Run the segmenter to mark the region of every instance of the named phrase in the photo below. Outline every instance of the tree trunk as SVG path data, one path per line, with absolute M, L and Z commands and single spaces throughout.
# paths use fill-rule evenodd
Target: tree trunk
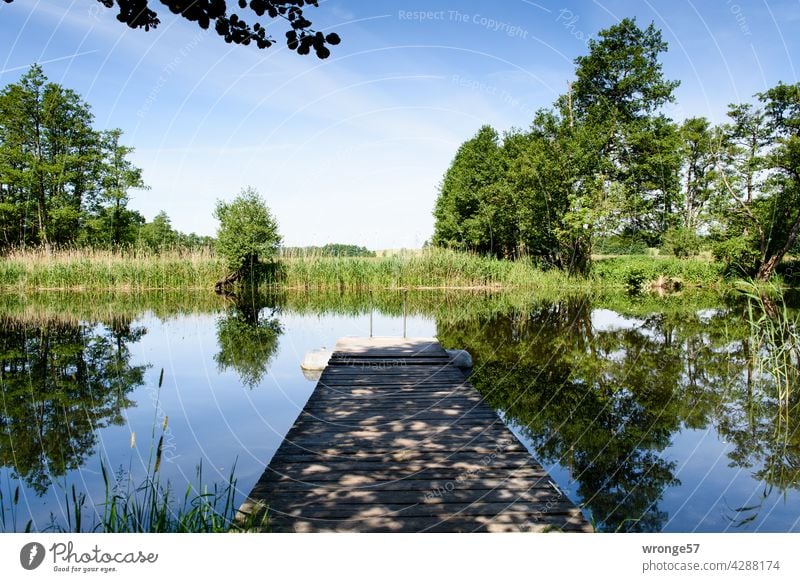
M 236 282 L 241 279 L 241 271 L 236 271 L 229 274 L 218 281 L 215 285 L 215 292 L 219 294 L 225 293 L 226 289 L 233 285 Z
M 775 269 L 785 255 L 794 245 L 800 232 L 800 215 L 798 215 L 790 231 L 786 242 L 782 248 L 762 263 L 757 272 L 756 279 L 760 281 L 766 281 L 771 278 Z

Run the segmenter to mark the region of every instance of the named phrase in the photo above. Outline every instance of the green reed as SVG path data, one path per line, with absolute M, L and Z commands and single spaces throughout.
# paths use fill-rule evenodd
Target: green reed
M 706 260 L 632 256 L 605 258 L 596 260 L 590 277 L 573 277 L 558 269 L 544 269 L 530 260 L 513 261 L 444 249 L 432 248 L 419 251 L 373 257 L 338 257 L 315 254 L 283 258 L 260 269 L 257 284 L 307 290 L 350 290 L 416 288 L 502 288 L 580 290 L 587 291 L 600 287 L 638 287 L 664 279 L 691 286 L 710 286 L 722 280 L 721 265 Z M 216 281 L 227 274 L 223 263 L 209 249 L 152 251 L 138 250 L 110 251 L 83 249 L 53 251 L 28 249 L 8 252 L 0 262 L 0 288 L 13 291 L 48 290 L 143 290 L 212 289 Z
M 739 285 L 748 299 L 747 314 L 754 346 L 755 362 L 761 377 L 771 379 L 775 386 L 779 402 L 788 404 L 793 397 L 800 381 L 800 314 L 789 309 L 782 297 L 781 290 L 773 286 L 750 284 Z
M 54 251 L 30 250 L 13 251 L 5 255 L 0 263 L 0 285 L 8 290 L 52 289 L 59 290 L 129 289 L 133 290 L 156 289 L 201 289 L 212 288 L 215 281 L 224 274 L 224 266 L 208 249 L 153 252 L 140 250 L 109 251 L 85 249 L 73 249 Z
M 53 515 L 46 531 L 82 533 L 211 533 L 261 531 L 268 529 L 267 513 L 263 505 L 256 506 L 252 512 L 242 511 L 236 502 L 237 495 L 236 462 L 223 484 L 214 483 L 211 487 L 204 482 L 202 461 L 197 467 L 195 484 L 188 484 L 181 497 L 177 498 L 175 488 L 169 480 L 163 481 L 161 471 L 164 439 L 168 426 L 168 416 L 160 422 L 161 434 L 156 442 L 157 424 L 154 420 L 148 459 L 144 478 L 137 482 L 131 469 L 112 474 L 104 461 L 100 465 L 104 487 L 102 501 L 91 506 L 86 493 L 77 489 L 74 484 L 67 486 L 54 485 L 62 488 L 65 512 L 63 520 L 59 521 Z M 18 531 L 20 488 L 18 484 L 11 492 L 11 478 L 4 488 L 0 482 L 0 531 Z M 158 384 L 159 396 L 165 374 L 162 368 Z M 23 531 L 32 530 L 32 520 L 28 520 Z M 131 434 L 131 448 L 135 448 L 135 433 Z

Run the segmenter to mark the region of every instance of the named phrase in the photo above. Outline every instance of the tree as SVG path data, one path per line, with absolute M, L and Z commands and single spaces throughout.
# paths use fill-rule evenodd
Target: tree
M 680 82 L 664 80 L 658 56 L 669 48 L 659 32 L 652 23 L 643 31 L 636 24 L 635 19 L 625 18 L 617 24 L 598 33 L 600 40 L 591 39 L 588 44 L 589 54 L 575 58 L 577 81 L 572 85 L 574 109 L 577 115 L 604 118 L 618 129 L 630 122 L 653 114 L 663 105 L 674 100 L 673 92 Z M 607 146 L 612 149 L 617 144 L 612 141 Z M 611 135 L 612 139 L 621 135 Z
M 717 175 L 715 168 L 719 151 L 720 136 L 717 128 L 713 128 L 707 118 L 687 118 L 680 127 L 681 149 L 681 156 L 683 160 L 683 215 L 681 221 L 681 227 L 693 232 L 707 224 L 706 214 L 708 210 L 707 206 L 713 196 Z
M 218 201 L 213 216 L 220 221 L 215 247 L 230 273 L 216 284 L 217 291 L 221 290 L 235 282 L 249 277 L 252 281 L 260 264 L 276 255 L 282 239 L 278 231 L 278 225 L 265 202 L 256 189 L 251 187 L 245 187 L 232 202 Z
M 134 149 L 120 144 L 121 130 L 115 129 L 102 133 L 102 145 L 104 153 L 100 179 L 102 199 L 109 209 L 108 218 L 109 237 L 111 245 L 119 245 L 133 240 L 132 229 L 135 219 L 130 211 L 125 212 L 129 198 L 128 193 L 130 189 L 149 189 L 143 182 L 141 169 L 137 168 L 127 159 Z
M 489 202 L 489 191 L 497 185 L 503 173 L 498 133 L 490 126 L 484 124 L 473 138 L 461 145 L 444 177 L 434 211 L 436 222 L 433 244 L 484 253 L 495 253 L 493 228 L 497 208 Z
M 137 241 L 139 245 L 154 251 L 158 251 L 176 246 L 179 241 L 179 234 L 172 227 L 170 218 L 164 211 L 160 211 L 151 222 L 144 224 L 139 228 Z
M 620 235 L 652 245 L 659 244 L 665 232 L 679 225 L 681 145 L 678 127 L 657 110 L 672 99 L 677 82 L 664 80 L 658 56 L 668 47 L 652 24 L 642 31 L 631 18 L 600 32 L 600 40 L 589 42 L 590 54 L 575 59 L 577 80 L 552 108 L 538 111 L 529 130 L 507 133 L 501 145 L 497 132 L 487 125 L 460 147 L 442 182 L 434 213 L 436 220 L 433 243 L 507 258 L 532 257 L 544 265 L 584 274 L 589 270 L 594 239 L 598 236 Z
M 789 85 L 781 83 L 757 96 L 764 108 L 755 108 L 749 104 L 731 105 L 729 111 L 731 122 L 724 126 L 724 147 L 719 160 L 722 200 L 718 210 L 724 217 L 716 234 L 715 254 L 731 267 L 762 280 L 769 279 L 782 259 L 797 243 L 800 232 L 800 122 L 800 84 Z
M 93 163 L 97 157 L 98 139 L 91 126 L 93 118 L 87 105 L 72 91 L 48 82 L 40 66 L 34 64 L 17 84 L 8 85 L 0 95 L 0 182 L 7 184 L 6 189 L 14 203 L 21 206 L 20 218 L 21 222 L 16 243 L 65 243 L 73 240 L 78 231 L 81 208 L 94 186 L 92 173 Z
M 60 245 L 82 242 L 105 245 L 120 244 L 132 236 L 130 231 L 139 214 L 127 211 L 128 189 L 144 187 L 140 171 L 127 159 L 133 149 L 121 145 L 121 130 L 99 132 L 92 127 L 93 117 L 89 106 L 73 91 L 48 82 L 41 66 L 33 65 L 17 83 L 10 84 L 0 91 L 0 225 L 2 229 L 2 246 L 24 246 L 29 244 Z
M 680 82 L 665 80 L 658 56 L 669 48 L 652 22 L 644 31 L 636 25 L 635 19 L 625 18 L 619 23 L 599 33 L 599 39 L 589 41 L 589 54 L 576 58 L 576 80 L 567 96 L 560 98 L 561 113 L 571 125 L 586 125 L 600 140 L 599 146 L 602 153 L 592 174 L 601 179 L 606 190 L 615 190 L 620 196 L 617 230 L 634 239 L 638 238 L 652 245 L 658 244 L 669 226 L 670 215 L 677 196 L 678 148 L 677 130 L 672 122 L 658 112 L 663 105 L 674 100 L 674 91 Z
M 768 242 L 756 275 L 759 280 L 768 280 L 772 275 L 777 265 L 794 246 L 800 233 L 800 83 L 790 85 L 780 84 L 757 96 L 765 105 L 766 116 L 773 133 L 773 147 L 766 157 L 767 165 L 773 171 L 768 184 L 772 193 L 769 201 L 770 217 Z
M 224 0 L 160 0 L 171 12 L 197 24 L 201 29 L 208 29 L 213 22 L 216 33 L 228 43 L 247 45 L 253 44 L 260 49 L 270 48 L 276 41 L 267 34 L 266 26 L 258 21 L 251 25 L 236 13 L 228 13 L 228 3 Z M 312 24 L 304 15 L 303 7 L 308 5 L 318 7 L 318 0 L 238 0 L 238 7 L 243 10 L 248 7 L 259 18 L 265 15 L 272 19 L 281 18 L 289 22 L 289 29 L 285 35 L 288 48 L 302 55 L 309 54 L 312 47 L 319 58 L 324 59 L 330 55 L 329 45 L 339 45 L 340 39 L 336 33 L 323 34 L 311 28 Z M 151 6 L 155 4 L 156 0 L 95 0 L 106 8 L 117 10 L 117 20 L 134 29 L 142 28 L 146 31 L 157 28 L 161 21 Z M 15 0 L 3 0 L 9 4 Z

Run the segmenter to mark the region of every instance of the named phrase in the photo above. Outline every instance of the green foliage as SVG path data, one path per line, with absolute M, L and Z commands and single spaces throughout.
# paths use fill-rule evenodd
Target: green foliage
M 714 233 L 718 241 L 716 254 L 725 261 L 731 271 L 741 271 L 762 280 L 770 278 L 785 255 L 795 247 L 800 233 L 800 178 L 796 170 L 800 165 L 800 84 L 788 85 L 781 83 L 758 96 L 764 107 L 756 108 L 750 105 L 731 105 L 728 115 L 731 121 L 723 127 L 722 171 L 720 177 L 723 195 L 718 205 L 719 223 Z
M 722 137 L 720 128 L 711 126 L 706 118 L 690 118 L 685 120 L 680 129 L 680 154 L 683 159 L 683 174 L 682 213 L 681 228 L 695 233 L 700 229 L 707 229 L 714 221 L 714 211 L 719 202 L 717 188 L 719 177 L 717 166 L 720 153 Z
M 706 239 L 728 274 L 753 276 L 765 281 L 775 272 L 784 256 L 800 246 L 800 84 L 780 84 L 758 95 L 762 107 L 739 103 L 729 107 L 729 123 L 715 128 L 704 118 L 688 118 L 679 126 L 661 112 L 662 107 L 673 100 L 678 81 L 665 80 L 659 58 L 668 46 L 652 23 L 644 30 L 627 17 L 588 42 L 589 54 L 576 58 L 576 80 L 549 110 L 538 111 L 528 131 L 511 131 L 501 138 L 487 125 L 461 147 L 446 173 L 436 205 L 434 245 L 508 258 L 529 258 L 544 267 L 556 267 L 572 274 L 589 272 L 592 254 L 642 252 L 645 247 L 660 247 L 680 258 L 697 254 Z M 639 284 L 637 273 L 630 273 L 633 283 Z
M 486 253 L 501 252 L 499 248 L 495 251 L 494 239 L 491 230 L 497 208 L 487 201 L 497 189 L 497 183 L 503 171 L 498 132 L 489 126 L 482 126 L 474 138 L 462 144 L 444 177 L 434 212 L 436 223 L 433 239 L 435 245 Z
M 232 202 L 218 201 L 215 210 L 214 215 L 220 222 L 215 245 L 218 254 L 228 269 L 244 277 L 252 273 L 259 263 L 269 261 L 276 256 L 281 240 L 277 223 L 263 199 L 253 187 L 246 187 Z
M 661 65 L 658 60 L 659 54 L 667 50 L 667 43 L 662 39 L 661 32 L 651 23 L 644 31 L 636 25 L 635 19 L 625 18 L 615 25 L 598 33 L 599 40 L 591 39 L 588 44 L 589 54 L 575 59 L 577 67 L 574 94 L 576 112 L 591 116 L 606 116 L 624 124 L 655 112 L 662 105 L 673 100 L 674 89 L 680 84 L 676 81 L 667 81 L 663 78 Z
M 143 224 L 139 229 L 137 241 L 138 246 L 155 251 L 166 249 L 174 248 L 178 245 L 179 235 L 171 226 L 171 220 L 163 210 L 155 216 L 151 222 Z
M 701 239 L 693 229 L 682 227 L 669 229 L 664 235 L 664 243 L 663 247 L 665 251 L 679 258 L 687 258 L 697 255 L 701 247 Z
M 139 214 L 126 210 L 129 190 L 145 188 L 140 171 L 127 158 L 134 150 L 120 144 L 121 130 L 100 132 L 92 128 L 93 116 L 89 106 L 73 91 L 48 82 L 41 67 L 34 64 L 17 83 L 7 85 L 0 93 L 0 244 L 4 248 L 39 244 L 63 246 L 77 242 L 106 247 L 131 243 Z
M 756 243 L 752 237 L 741 235 L 717 241 L 713 244 L 712 251 L 715 259 L 723 264 L 727 274 L 737 277 L 751 277 L 755 272 L 759 262 L 759 254 Z
M 575 60 L 577 81 L 569 92 L 557 100 L 553 109 L 538 112 L 529 131 L 512 131 L 500 142 L 497 132 L 486 125 L 475 136 L 461 146 L 444 178 L 434 213 L 436 220 L 434 245 L 509 258 L 531 258 L 541 265 L 565 270 L 572 274 L 587 274 L 595 237 L 623 236 L 635 242 L 653 245 L 659 243 L 664 232 L 676 225 L 675 212 L 679 206 L 680 135 L 676 125 L 657 111 L 664 104 L 672 100 L 677 82 L 664 80 L 658 57 L 668 47 L 652 24 L 645 31 L 638 28 L 633 20 L 627 19 L 600 33 L 601 40 L 589 42 L 590 54 Z
M 594 245 L 594 252 L 599 255 L 628 255 L 647 254 L 648 248 L 644 242 L 636 240 L 632 240 L 626 237 L 618 235 L 612 235 L 606 237 L 598 238 Z
M 593 276 L 606 285 L 621 285 L 637 291 L 642 290 L 647 283 L 653 283 L 662 280 L 678 281 L 683 285 L 692 286 L 714 286 L 719 284 L 722 279 L 723 272 L 723 265 L 710 261 L 699 259 L 692 260 L 669 257 L 659 258 L 640 256 L 627 256 L 599 260 L 594 263 Z

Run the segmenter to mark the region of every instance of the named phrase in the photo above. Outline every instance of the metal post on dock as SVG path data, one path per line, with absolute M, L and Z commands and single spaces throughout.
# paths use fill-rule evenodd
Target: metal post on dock
M 373 336 L 373 299 L 372 290 L 370 290 L 369 311 L 370 311 L 369 318 L 369 337 L 372 338 Z
M 405 339 L 407 336 L 407 330 L 406 332 L 407 324 L 406 320 L 407 316 L 407 289 L 404 289 L 403 300 L 403 338 Z

